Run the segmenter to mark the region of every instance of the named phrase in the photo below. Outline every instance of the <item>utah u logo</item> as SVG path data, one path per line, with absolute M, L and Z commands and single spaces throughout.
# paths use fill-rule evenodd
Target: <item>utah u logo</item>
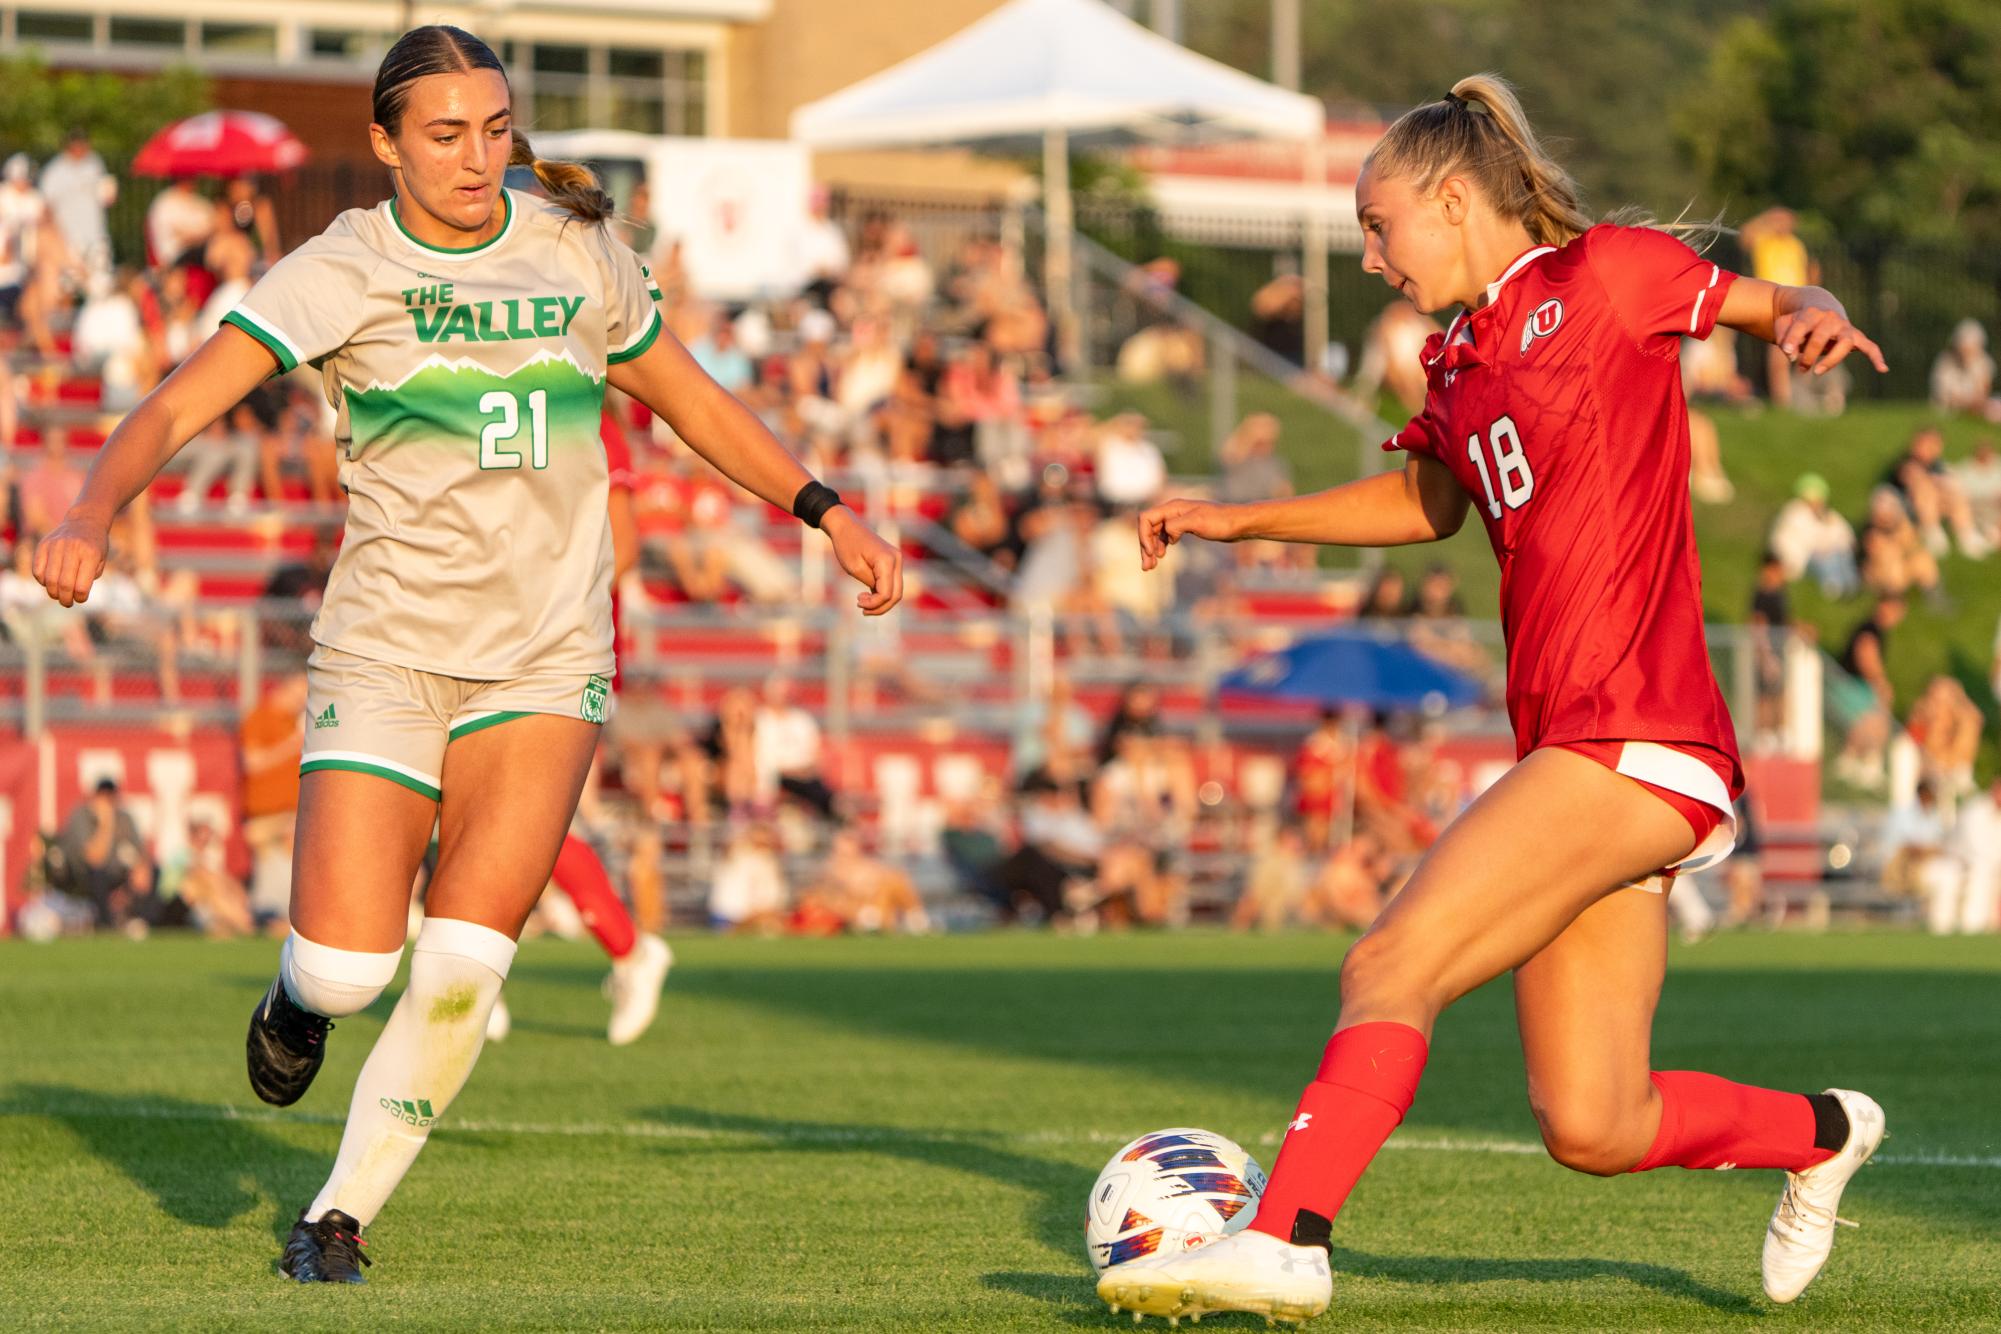
M 1308 1129 L 1313 1113 L 1300 1113 L 1288 1124 L 1288 1130 L 1301 1131 Z
M 1525 356 L 1536 339 L 1549 337 L 1554 334 L 1560 325 L 1564 311 L 1560 300 L 1552 298 L 1536 308 L 1524 324 L 1520 347 L 1521 354 Z

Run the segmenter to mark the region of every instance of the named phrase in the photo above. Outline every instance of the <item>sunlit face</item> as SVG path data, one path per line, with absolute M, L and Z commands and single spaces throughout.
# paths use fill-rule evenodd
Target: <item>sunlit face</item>
M 1419 310 L 1429 313 L 1456 303 L 1453 280 L 1462 264 L 1461 242 L 1451 218 L 1444 189 L 1422 196 L 1406 179 L 1384 178 L 1372 169 L 1365 169 L 1356 185 L 1357 215 L 1364 237 L 1363 270 L 1380 275 Z
M 370 126 L 375 155 L 399 174 L 399 210 L 412 205 L 453 229 L 475 233 L 487 227 L 497 204 L 512 147 L 510 90 L 502 73 L 489 69 L 425 76 L 412 82 L 397 133 L 388 135 L 379 124 Z

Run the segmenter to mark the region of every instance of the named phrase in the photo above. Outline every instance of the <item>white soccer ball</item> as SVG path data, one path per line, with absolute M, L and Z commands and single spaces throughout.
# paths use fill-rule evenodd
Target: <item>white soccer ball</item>
M 1193 1249 L 1218 1236 L 1239 1231 L 1251 1222 L 1266 1182 L 1265 1173 L 1241 1146 L 1224 1136 L 1195 1128 L 1172 1128 L 1145 1134 L 1116 1151 L 1099 1176 L 1089 1197 L 1085 1234 L 1088 1255 L 1096 1271 L 1150 1255 Z

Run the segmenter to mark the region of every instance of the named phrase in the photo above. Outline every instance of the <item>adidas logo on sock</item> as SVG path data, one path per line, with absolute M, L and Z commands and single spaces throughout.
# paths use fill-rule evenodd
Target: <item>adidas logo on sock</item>
M 384 1097 L 379 1099 L 379 1104 L 393 1116 L 414 1126 L 427 1127 L 433 1124 L 437 1118 L 434 1113 L 432 1103 L 426 1099 L 393 1099 Z
M 333 728 L 339 726 L 334 704 L 330 702 L 327 707 L 318 715 L 314 718 L 313 725 L 315 729 Z

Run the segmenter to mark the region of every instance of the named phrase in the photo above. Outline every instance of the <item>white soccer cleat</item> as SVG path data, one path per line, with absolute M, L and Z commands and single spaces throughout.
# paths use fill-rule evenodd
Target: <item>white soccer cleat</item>
M 1136 1320 L 1147 1314 L 1165 1316 L 1176 1322 L 1185 1315 L 1196 1319 L 1214 1312 L 1251 1312 L 1275 1320 L 1298 1322 L 1325 1312 L 1332 1298 L 1328 1253 L 1320 1247 L 1292 1245 L 1260 1232 L 1245 1230 L 1174 1255 L 1149 1257 L 1109 1268 L 1099 1279 L 1096 1292 L 1115 1312 L 1130 1311 Z
M 655 1019 L 663 986 L 673 962 L 672 951 L 663 939 L 654 934 L 640 934 L 631 954 L 614 964 L 608 982 L 612 1011 L 608 1027 L 608 1039 L 613 1046 L 627 1045 L 642 1036 Z
M 511 1015 L 503 996 L 496 999 L 487 1019 L 485 1041 L 496 1042 L 504 1041 L 511 1031 Z
M 1829 1257 L 1836 1225 L 1855 1226 L 1837 1217 L 1836 1209 L 1846 1184 L 1869 1159 L 1885 1136 L 1886 1118 L 1879 1104 L 1862 1093 L 1832 1088 L 1824 1091 L 1839 1100 L 1849 1120 L 1848 1142 L 1833 1157 L 1800 1172 L 1788 1172 L 1783 1193 L 1768 1226 L 1762 1258 L 1764 1292 L 1772 1300 L 1779 1303 L 1793 1302 L 1817 1275 Z

